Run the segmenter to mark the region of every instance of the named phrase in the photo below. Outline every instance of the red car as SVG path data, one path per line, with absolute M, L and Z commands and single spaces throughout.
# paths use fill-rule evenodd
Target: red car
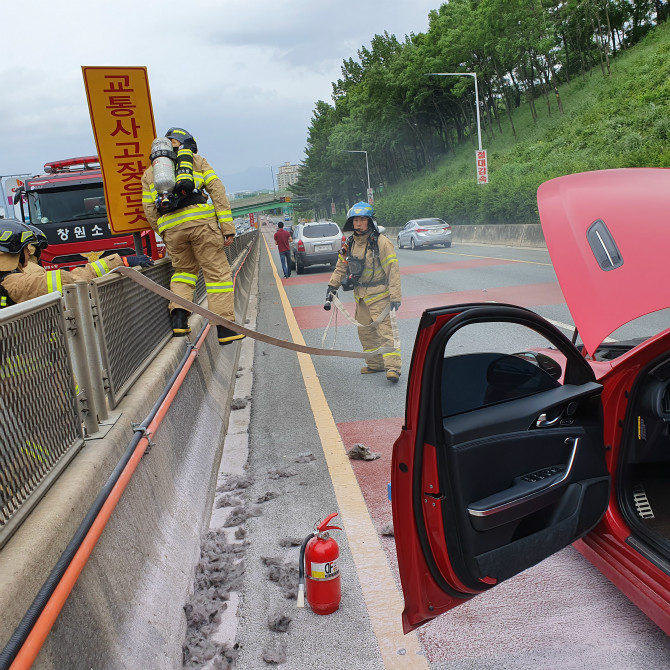
M 403 630 L 409 631 L 532 566 L 571 543 L 664 631 L 670 632 L 670 330 L 628 341 L 611 341 L 607 336 L 635 319 L 670 306 L 670 169 L 634 168 L 577 174 L 550 180 L 538 189 L 538 206 L 544 234 L 557 277 L 577 329 L 572 341 L 547 320 L 522 307 L 492 303 L 465 304 L 425 310 L 419 325 L 408 382 L 405 424 L 394 445 L 392 466 L 393 516 L 399 569 L 405 600 Z M 575 346 L 577 330 L 584 345 Z

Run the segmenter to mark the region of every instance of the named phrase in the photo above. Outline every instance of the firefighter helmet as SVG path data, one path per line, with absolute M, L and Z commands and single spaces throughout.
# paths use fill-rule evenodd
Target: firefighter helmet
M 44 249 L 48 247 L 48 242 L 47 237 L 43 230 L 33 225 L 29 224 L 25 224 L 35 235 L 37 239 L 37 243 L 33 242 L 32 244 L 39 249 Z
M 18 254 L 28 244 L 39 244 L 38 240 L 34 232 L 25 224 L 15 219 L 2 219 L 0 222 L 0 251 L 9 254 Z
M 38 241 L 34 233 L 23 223 L 15 219 L 0 219 L 0 271 L 14 271 L 19 265 L 20 252 L 29 244 L 37 245 Z
M 354 230 L 353 225 L 353 217 L 367 217 L 373 229 L 378 232 L 376 221 L 374 219 L 374 209 L 369 203 L 361 201 L 352 206 L 347 213 L 347 219 L 343 228 L 343 232 L 350 232 Z
M 189 132 L 182 128 L 172 127 L 165 133 L 165 137 L 179 141 L 182 144 L 193 151 L 193 153 L 197 153 L 197 144 L 194 137 Z

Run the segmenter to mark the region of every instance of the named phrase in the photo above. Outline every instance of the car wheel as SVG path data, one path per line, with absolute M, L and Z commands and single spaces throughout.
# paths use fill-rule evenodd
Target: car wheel
M 403 247 L 400 238 L 400 236 L 398 236 L 397 241 L 397 247 L 400 249 L 404 248 Z
M 416 246 L 414 238 L 413 237 L 410 241 L 410 246 L 411 250 L 415 251 L 417 247 Z
M 305 270 L 305 266 L 302 264 L 298 258 L 296 258 L 296 271 L 298 275 L 304 274 Z
M 450 241 L 444 244 L 445 249 L 446 248 L 450 248 L 452 245 L 451 241 Z

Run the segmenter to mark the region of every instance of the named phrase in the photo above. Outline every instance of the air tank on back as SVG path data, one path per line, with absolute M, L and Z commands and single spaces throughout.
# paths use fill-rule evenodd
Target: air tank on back
M 169 202 L 171 194 L 175 185 L 175 163 L 176 157 L 170 139 L 163 137 L 157 137 L 152 141 L 150 158 L 153 169 L 154 185 L 157 192 L 157 197 L 156 204 L 159 209 L 164 209 L 163 205 Z

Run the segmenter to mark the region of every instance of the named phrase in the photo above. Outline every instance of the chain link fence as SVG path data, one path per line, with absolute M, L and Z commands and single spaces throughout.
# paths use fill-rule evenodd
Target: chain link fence
M 0 547 L 46 491 L 84 442 L 81 419 L 77 408 L 76 387 L 68 350 L 65 322 L 61 297 L 56 293 L 5 309 L 0 310 L 0 410 L 2 417 L 0 424 Z
M 63 288 L 63 297 L 56 293 L 0 310 L 0 502 L 0 548 L 4 544 L 88 437 L 94 436 L 141 374 L 172 337 L 167 301 L 126 278 L 112 273 L 100 279 L 78 282 Z M 235 239 L 224 251 L 233 269 L 241 262 L 251 244 L 259 238 L 256 230 Z M 170 259 L 163 259 L 143 272 L 163 287 L 169 287 L 172 270 Z M 200 303 L 206 295 L 202 272 L 198 280 L 195 300 Z

